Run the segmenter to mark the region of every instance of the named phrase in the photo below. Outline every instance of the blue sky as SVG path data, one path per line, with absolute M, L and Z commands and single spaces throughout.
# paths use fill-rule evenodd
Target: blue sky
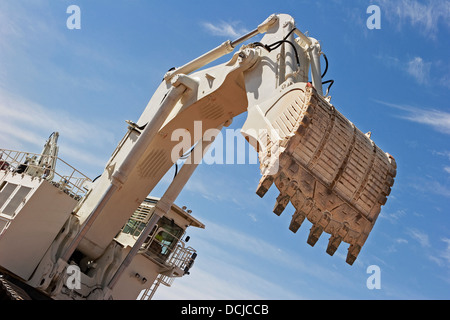
M 93 178 L 103 171 L 103 166 L 126 130 L 125 119 L 137 120 L 168 69 L 185 63 L 222 43 L 253 29 L 272 13 L 286 13 L 294 16 L 298 28 L 319 40 L 330 64 L 327 76 L 335 81 L 331 91 L 332 103 L 363 132 L 371 131 L 376 144 L 395 157 L 398 167 L 395 184 L 372 232 L 353 266 L 344 263 L 348 245 L 342 244 L 332 258 L 325 251 L 329 236 L 324 234 L 313 248 L 306 243 L 310 226 L 306 221 L 295 235 L 288 228 L 293 209 L 289 206 L 280 217 L 272 213 L 277 191 L 272 188 L 262 200 L 254 193 L 260 177 L 258 164 L 228 165 L 200 165 L 177 201 L 178 206 L 186 205 L 207 228 L 189 230 L 192 245 L 199 255 L 190 276 L 175 280 L 171 288 L 161 287 L 155 299 L 449 299 L 450 295 L 450 66 L 450 1 L 431 1 L 166 1 L 123 0 L 103 1 L 0 0 L 0 147 L 39 153 L 50 132 L 60 131 L 60 157 Z M 81 8 L 81 30 L 68 30 L 66 8 L 73 3 Z M 368 30 L 366 9 L 372 3 L 381 8 L 381 29 Z M 381 289 L 369 290 L 366 285 L 369 265 L 378 265 L 381 271 Z M 174 171 L 170 171 L 152 195 L 161 196 Z M 231 128 L 239 129 L 247 117 L 243 114 L 235 119 Z

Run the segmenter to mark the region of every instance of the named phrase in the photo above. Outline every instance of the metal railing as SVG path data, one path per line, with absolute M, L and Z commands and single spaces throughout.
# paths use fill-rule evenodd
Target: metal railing
M 191 246 L 187 247 L 183 239 L 184 233 L 175 235 L 163 227 L 168 224 L 160 220 L 160 224 L 156 224 L 152 231 L 141 247 L 140 252 L 142 254 L 160 267 L 159 274 L 151 286 L 141 293 L 140 300 L 148 300 L 152 298 L 160 284 L 170 287 L 175 279 L 189 273 L 189 271 L 196 257 L 196 251 Z M 150 203 L 142 203 L 129 219 L 120 232 L 131 235 L 136 241 L 137 240 L 153 214 L 154 208 L 154 202 Z
M 0 170 L 11 172 L 13 174 L 20 174 L 47 180 L 53 185 L 77 200 L 84 196 L 87 191 L 83 187 L 86 183 L 92 180 L 61 159 L 55 156 L 38 154 L 4 149 L 0 149 Z
M 143 247 L 144 253 L 147 257 L 161 266 L 168 271 L 172 270 L 172 272 L 166 273 L 162 270 L 153 283 L 148 289 L 144 290 L 140 298 L 142 300 L 151 300 L 160 284 L 170 287 L 174 281 L 176 277 L 180 277 L 187 274 L 195 259 L 196 255 L 196 251 L 191 247 L 186 247 L 184 241 L 177 238 L 172 242 L 175 246 L 165 244 L 157 239 L 156 236 L 160 231 L 168 233 L 165 229 L 156 227 L 156 232 L 154 232 L 150 239 Z M 170 250 L 168 256 L 165 260 L 161 260 L 158 255 L 159 250 L 163 251 L 165 247 L 168 250 Z M 181 273 L 173 273 L 175 269 L 181 270 Z M 155 247 L 157 248 L 155 252 Z
M 145 254 L 164 268 L 179 268 L 182 270 L 189 266 L 193 256 L 196 252 L 192 247 L 187 247 L 182 239 L 173 235 L 163 228 L 157 225 L 155 230 L 151 235 L 148 241 L 144 244 L 142 248 Z M 172 241 L 167 241 L 159 237 L 163 233 L 172 238 Z
M 196 255 L 196 251 L 191 247 L 185 247 L 185 245 L 183 241 L 179 241 L 172 254 L 168 259 L 166 262 L 167 263 L 172 266 L 174 266 L 184 270 L 188 267 L 195 256 Z
M 170 269 L 176 267 L 184 270 L 191 262 L 193 256 L 197 252 L 191 247 L 186 247 L 185 243 L 182 239 L 183 235 L 179 237 L 171 233 L 160 225 L 156 224 L 149 236 L 142 246 L 141 251 L 149 258 L 158 264 L 164 269 Z M 137 239 L 152 215 L 154 207 L 153 206 L 141 205 L 129 219 L 122 229 L 122 233 L 130 234 L 135 239 Z

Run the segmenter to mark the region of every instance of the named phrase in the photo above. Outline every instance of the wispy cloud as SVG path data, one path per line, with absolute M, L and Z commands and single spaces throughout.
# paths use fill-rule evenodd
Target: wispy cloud
M 434 129 L 442 133 L 446 134 L 450 134 L 450 113 L 441 110 L 420 108 L 407 105 L 397 104 L 385 102 L 377 100 L 381 104 L 400 110 L 405 111 L 405 114 L 401 115 L 400 114 L 400 118 L 410 121 L 431 126 Z
M 9 120 L 9 124 L 20 123 L 22 128 L 30 128 L 50 130 L 48 128 L 54 128 L 63 133 L 69 140 L 79 143 L 84 143 L 89 142 L 101 145 L 105 140 L 111 142 L 113 135 L 97 125 L 86 121 L 60 110 L 50 110 L 39 104 L 8 92 L 0 88 L 0 110 L 3 118 Z M 98 137 L 98 139 L 91 139 L 94 137 Z
M 446 185 L 441 183 L 441 182 L 428 178 L 427 179 L 423 178 L 419 178 L 416 182 L 410 184 L 411 187 L 415 189 L 421 193 L 429 193 L 450 198 L 450 188 Z
M 222 36 L 236 38 L 246 33 L 248 33 L 248 29 L 244 27 L 240 26 L 240 22 L 229 22 L 219 21 L 221 22 L 214 23 L 214 24 L 210 22 L 203 22 L 202 25 L 207 31 L 214 35 L 218 36 Z
M 39 83 L 46 81 L 51 82 L 54 86 L 62 84 L 66 87 L 72 88 L 72 93 L 78 88 L 84 91 L 98 91 L 115 90 L 114 84 L 103 73 L 115 70 L 121 71 L 124 63 L 113 56 L 108 48 L 102 47 L 102 43 L 98 43 L 94 48 L 83 41 L 84 37 L 74 42 L 68 29 L 60 26 L 65 26 L 64 20 L 49 8 L 53 5 L 50 1 L 44 0 L 27 3 L 16 2 L 0 2 L 0 61 L 8 61 L 8 63 L 0 63 L 0 85 L 8 88 L 13 87 L 16 82 L 22 84 L 26 81 Z M 55 57 L 64 57 L 63 63 L 59 62 Z M 61 11 L 63 19 L 65 11 Z M 95 67 L 85 67 L 91 64 Z
M 381 6 L 382 16 L 389 24 L 383 24 L 386 28 L 397 29 L 402 32 L 404 31 L 413 32 L 423 36 L 426 40 L 431 39 L 435 41 L 439 39 L 440 42 L 446 41 L 447 33 L 450 29 L 450 2 L 447 0 L 429 0 L 425 1 L 409 0 L 378 0 L 376 4 Z M 437 85 L 447 89 L 450 88 L 450 69 L 445 58 L 437 59 L 428 59 L 415 53 L 410 56 L 404 57 L 394 57 L 384 54 L 377 56 L 389 67 L 394 67 L 404 72 L 413 78 L 419 85 L 433 86 Z
M 171 288 L 161 286 L 156 293 L 154 299 L 159 300 L 228 300 L 232 299 L 243 300 L 280 299 L 304 299 L 301 295 L 294 293 L 274 282 L 268 280 L 252 271 L 239 267 L 234 264 L 226 262 L 214 258 L 208 257 L 208 261 L 201 267 L 195 264 L 190 275 L 176 280 Z
M 392 253 L 396 252 L 398 251 L 398 247 L 404 244 L 408 244 L 408 240 L 407 240 L 403 238 L 396 238 L 392 240 L 392 244 L 390 244 L 387 248 L 387 252 Z
M 417 229 L 410 228 L 406 231 L 410 237 L 419 242 L 420 246 L 423 248 L 427 248 L 427 258 L 434 262 L 441 267 L 445 267 L 450 271 L 450 239 L 446 237 L 441 237 L 441 241 L 445 244 L 443 248 L 439 243 L 434 243 L 433 246 L 431 245 L 428 234 L 424 232 Z M 445 278 L 445 281 L 449 282 L 448 278 Z
M 185 190 L 210 201 L 220 203 L 232 203 L 237 208 L 250 208 L 258 199 L 253 200 L 248 198 L 248 192 L 251 188 L 253 192 L 254 187 L 253 183 L 257 183 L 257 181 L 240 181 L 235 179 L 231 176 L 219 171 L 213 173 L 204 171 L 197 171 L 185 186 Z M 201 164 L 200 166 L 208 166 L 207 170 L 214 170 L 214 165 Z M 256 173 L 260 169 L 257 165 L 253 166 Z M 212 174 L 214 174 L 214 179 L 210 179 Z
M 57 42 L 61 45 L 68 43 L 64 41 L 64 37 L 59 30 L 57 22 L 51 15 L 49 7 L 52 4 L 47 1 L 37 1 L 26 3 L 21 3 L 17 1 L 11 2 L 1 1 L 0 6 L 0 58 L 6 53 L 12 54 L 17 53 L 18 49 L 23 50 L 33 50 L 33 54 L 41 54 L 43 51 L 36 52 L 38 45 L 42 45 L 43 40 L 47 46 L 52 42 Z
M 395 238 L 395 242 L 401 244 L 406 244 L 409 242 L 405 239 L 401 238 L 397 238 L 396 240 Z
M 431 62 L 426 62 L 420 57 L 415 57 L 408 62 L 406 71 L 407 69 L 408 74 L 412 76 L 419 84 L 425 84 L 429 82 L 430 78 Z
M 92 120 L 86 121 L 60 110 L 51 110 L 37 103 L 11 93 L 4 89 L 0 88 L 0 132 L 2 137 L 8 137 L 1 140 L 2 144 L 0 147 L 17 150 L 19 148 L 32 148 L 32 150 L 22 150 L 32 152 L 41 152 L 39 151 L 52 131 L 58 131 L 61 137 L 60 142 L 60 156 L 63 155 L 65 160 L 70 159 L 80 161 L 98 168 L 101 168 L 107 160 L 97 156 L 95 152 L 89 147 L 93 147 L 99 150 L 106 146 L 109 147 L 115 143 L 114 134 L 104 127 L 105 126 Z
M 394 224 L 398 223 L 400 219 L 406 215 L 406 211 L 404 210 L 398 210 L 394 212 L 381 211 L 380 218 L 382 218 L 386 219 L 392 223 Z
M 299 299 L 303 298 L 300 294 L 292 292 L 274 281 L 263 277 L 263 269 L 269 265 L 278 264 L 285 266 L 293 263 L 291 257 L 275 246 L 261 239 L 203 219 L 207 229 L 196 234 L 195 239 L 196 243 L 195 247 L 198 251 L 199 255 L 189 276 L 175 281 L 172 289 L 159 288 L 154 299 L 212 299 L 216 300 L 225 299 L 272 299 L 276 297 L 280 299 Z M 259 271 L 249 269 L 248 260 L 261 259 L 265 262 Z
M 432 154 L 435 155 L 437 155 L 448 159 L 449 161 L 450 159 L 450 151 L 447 150 L 441 151 L 432 150 Z
M 447 63 L 446 63 L 441 60 L 428 60 L 418 56 L 404 58 L 400 58 L 384 54 L 378 54 L 374 56 L 384 65 L 388 68 L 401 71 L 413 79 L 419 84 L 425 86 L 435 86 L 437 85 L 446 88 L 450 88 L 450 69 Z
M 418 28 L 424 35 L 435 39 L 440 25 L 450 28 L 450 3 L 446 0 L 429 0 L 425 2 L 421 2 L 414 0 L 403 0 L 399 1 L 381 0 L 379 2 L 386 17 L 391 23 L 396 23 L 400 29 L 405 23 Z
M 352 287 L 353 281 L 342 276 L 330 265 L 321 265 L 302 259 L 297 252 L 290 251 L 287 247 L 282 249 L 271 243 L 259 237 L 219 224 L 202 219 L 207 228 L 191 237 L 196 241 L 195 247 L 199 254 L 189 276 L 175 281 L 172 290 L 164 288 L 158 289 L 155 299 L 279 299 L 304 299 L 312 296 L 317 289 L 322 297 L 335 289 L 328 287 L 331 282 L 339 286 Z M 297 275 L 291 281 L 304 285 L 291 287 L 292 283 L 282 285 L 278 282 L 280 270 Z M 316 284 L 318 288 L 312 288 L 307 284 L 314 279 L 319 280 L 320 284 Z M 256 270 L 251 267 L 258 260 L 260 267 Z M 267 276 L 268 271 L 272 276 Z M 342 292 L 337 293 L 342 297 Z M 273 272 L 274 268 L 279 271 Z
M 419 242 L 420 245 L 425 248 L 426 247 L 430 247 L 430 245 L 429 236 L 425 233 L 417 229 L 416 229 L 411 228 L 407 230 L 407 234 L 413 239 Z
M 441 251 L 440 256 L 445 262 L 445 265 L 449 267 L 450 265 L 450 239 L 448 238 L 442 238 L 441 241 L 443 241 L 446 245 L 445 249 Z

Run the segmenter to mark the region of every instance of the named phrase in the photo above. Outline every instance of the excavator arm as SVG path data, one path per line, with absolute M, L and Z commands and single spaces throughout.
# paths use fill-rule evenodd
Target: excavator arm
M 395 163 L 392 157 L 381 151 L 368 136 L 364 135 L 323 96 L 320 62 L 321 49 L 318 41 L 301 33 L 290 16 L 281 14 L 271 16 L 256 29 L 234 42 L 227 41 L 215 49 L 179 68 L 168 72 L 137 123 L 130 123 L 129 129 L 107 164 L 104 173 L 95 183 L 77 211 L 80 221 L 87 226 L 75 246 L 93 258 L 99 256 L 136 208 L 178 159 L 173 151 L 180 143 L 172 138 L 176 130 L 184 130 L 191 139 L 185 142 L 185 151 L 199 141 L 206 131 L 222 126 L 243 112 L 248 111 L 248 117 L 242 129 L 243 134 L 259 153 L 262 177 L 256 192 L 262 197 L 273 182 L 281 192 L 273 211 L 279 215 L 290 201 L 296 209 L 289 229 L 295 232 L 305 218 L 314 223 L 307 243 L 314 245 L 322 231 L 332 234 L 327 251 L 332 255 L 341 241 L 351 244 L 347 261 L 352 264 L 367 237 L 390 190 L 395 174 Z M 261 41 L 242 46 L 227 63 L 195 72 L 199 68 L 232 51 L 235 46 L 258 33 L 266 33 Z M 201 122 L 201 136 L 194 137 L 194 124 Z
M 296 28 L 294 20 L 288 14 L 271 15 L 254 30 L 234 41 L 229 41 L 181 67 L 168 71 L 141 116 L 136 122 L 128 121 L 128 130 L 112 154 L 101 176 L 93 182 L 89 191 L 74 210 L 73 234 L 55 248 L 57 263 L 48 277 L 57 276 L 76 250 L 92 261 L 103 258 L 114 238 L 135 211 L 177 160 L 191 150 L 190 161 L 185 164 L 155 208 L 156 218 L 150 221 L 141 236 L 115 273 L 105 283 L 112 289 L 121 273 L 132 260 L 146 237 L 161 217 L 165 215 L 201 160 L 206 148 L 223 126 L 227 126 L 237 115 L 247 112 L 247 119 L 242 128 L 242 134 L 259 154 L 261 178 L 255 192 L 262 197 L 273 184 L 280 192 L 275 202 L 274 213 L 280 215 L 290 202 L 295 209 L 289 228 L 295 233 L 306 218 L 312 223 L 308 243 L 313 246 L 323 232 L 331 234 L 326 252 L 332 255 L 342 241 L 349 244 L 347 261 L 350 265 L 354 262 L 373 227 L 394 181 L 396 167 L 394 159 L 374 144 L 369 135 L 363 133 L 330 103 L 329 86 L 324 96 L 322 85 L 333 81 L 324 81 L 320 63 L 323 53 L 317 40 L 306 36 Z M 229 62 L 207 68 L 208 64 L 235 50 Z M 264 34 L 260 41 L 242 44 L 259 33 Z

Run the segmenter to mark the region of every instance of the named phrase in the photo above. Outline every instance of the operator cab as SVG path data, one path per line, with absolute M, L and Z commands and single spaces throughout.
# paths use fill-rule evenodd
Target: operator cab
M 189 251 L 196 252 L 192 248 L 185 246 L 190 237 L 185 236 L 187 227 L 191 226 L 201 228 L 205 228 L 204 224 L 193 217 L 190 210 L 185 207 L 181 208 L 174 204 L 167 214 L 159 220 L 145 241 L 142 247 L 142 251 L 145 255 L 163 268 L 171 264 L 170 257 L 177 255 L 177 251 Z M 154 209 L 160 198 L 152 197 L 148 197 L 142 203 L 123 227 L 116 240 L 123 245 L 132 245 L 138 238 L 153 214 Z M 187 255 L 192 257 L 192 254 Z

